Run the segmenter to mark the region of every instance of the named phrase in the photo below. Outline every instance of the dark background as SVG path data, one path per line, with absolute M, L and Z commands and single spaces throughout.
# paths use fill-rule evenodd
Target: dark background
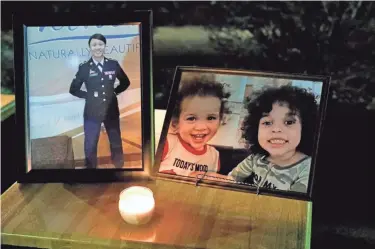
M 154 85 L 154 100 L 155 108 L 162 109 L 166 108 L 175 66 L 180 65 L 188 65 L 235 68 L 277 72 L 328 75 L 332 76 L 332 85 L 318 155 L 313 196 L 313 213 L 312 248 L 375 248 L 375 207 L 373 198 L 375 189 L 374 169 L 375 138 L 375 3 L 357 1 L 355 2 L 104 2 L 2 2 L 1 73 L 1 93 L 12 93 L 14 89 L 13 82 L 13 60 L 11 22 L 11 15 L 19 9 L 42 12 L 97 12 L 105 17 L 107 11 L 118 9 L 152 9 L 154 20 L 154 55 L 153 59 Z M 14 117 L 12 116 L 2 123 L 2 180 L 12 174 L 11 168 L 15 150 L 14 144 L 10 142 L 15 135 L 14 126 Z

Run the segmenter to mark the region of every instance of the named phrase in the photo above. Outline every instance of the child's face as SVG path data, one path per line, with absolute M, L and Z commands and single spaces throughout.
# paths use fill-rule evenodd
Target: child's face
M 220 121 L 220 109 L 221 103 L 220 99 L 216 97 L 207 96 L 203 97 L 195 96 L 193 97 L 188 97 L 183 100 L 181 104 L 181 112 L 179 118 L 178 127 L 178 131 L 182 139 L 186 142 L 192 147 L 197 150 L 203 150 L 205 145 L 216 133 L 219 127 Z
M 296 148 L 300 142 L 301 138 L 301 132 L 302 128 L 300 119 L 298 115 L 293 115 L 287 105 L 288 104 L 273 103 L 272 109 L 270 113 L 266 113 L 264 117 L 260 119 L 259 126 L 258 135 L 258 139 L 260 146 L 270 154 L 270 157 L 284 157 L 289 155 L 292 156 L 296 152 Z

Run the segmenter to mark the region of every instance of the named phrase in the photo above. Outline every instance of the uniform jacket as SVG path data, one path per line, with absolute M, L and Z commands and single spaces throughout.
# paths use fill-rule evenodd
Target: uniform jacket
M 124 91 L 129 87 L 130 83 L 129 79 L 117 61 L 112 59 L 104 58 L 103 70 L 101 72 L 94 62 L 92 58 L 89 60 L 81 64 L 70 86 L 70 93 L 77 97 L 85 99 L 84 116 L 85 119 L 91 119 L 99 121 L 102 121 L 106 119 L 114 119 L 119 117 L 119 111 L 117 97 L 118 94 Z M 114 89 L 114 85 L 116 78 L 119 80 L 120 84 Z M 82 91 L 81 87 L 83 83 L 85 84 L 87 91 Z

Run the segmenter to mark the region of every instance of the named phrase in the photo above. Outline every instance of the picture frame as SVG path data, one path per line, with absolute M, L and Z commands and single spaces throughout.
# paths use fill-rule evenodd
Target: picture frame
M 177 66 L 175 72 L 173 84 L 155 157 L 152 177 L 185 183 L 274 196 L 311 201 L 312 195 L 315 169 L 320 135 L 324 120 L 330 84 L 330 76 L 317 76 L 244 70 L 187 66 Z M 262 103 L 258 98 L 269 88 L 278 89 L 302 89 L 309 94 L 309 102 L 316 112 L 313 124 L 308 126 L 304 120 L 307 114 L 298 114 L 298 105 L 293 115 L 297 117 L 293 124 L 301 121 L 300 142 L 296 142 L 294 148 L 299 159 L 291 157 L 299 166 L 305 164 L 305 172 L 309 167 L 308 174 L 303 176 L 307 183 L 304 190 L 282 189 L 272 184 L 267 175 L 259 175 L 252 164 L 253 170 L 246 181 L 237 181 L 232 177 L 227 177 L 229 173 L 253 153 L 255 159 L 255 145 L 244 142 L 245 122 L 251 121 L 243 121 L 249 116 L 247 107 L 251 101 Z M 198 120 L 207 125 L 202 129 L 215 130 L 206 123 L 214 111 L 206 106 L 215 106 L 215 102 L 198 102 L 199 97 L 214 97 L 211 92 L 200 89 L 200 95 L 194 96 L 195 89 L 201 82 L 221 84 L 224 93 L 230 95 L 222 95 L 224 100 L 218 107 L 222 110 L 219 127 L 211 138 L 208 131 L 203 132 L 193 131 L 192 124 L 198 125 Z M 206 156 L 212 147 L 217 150 L 218 156 L 217 160 L 202 159 L 194 149 L 202 148 Z M 275 169 L 281 169 L 271 161 L 275 151 L 270 151 L 267 158 L 264 154 L 261 158 Z M 309 149 L 309 154 L 299 153 L 303 146 Z M 288 137 L 283 143 L 288 144 L 293 144 L 292 137 Z M 302 133 L 302 126 L 305 125 L 304 132 L 310 129 L 310 136 Z M 274 105 L 264 114 L 271 116 Z M 208 166 L 206 169 L 198 168 L 199 164 Z M 257 134 L 260 135 L 260 122 L 258 122 Z M 219 166 L 209 166 L 210 161 L 215 165 L 219 160 Z M 288 102 L 279 105 L 288 108 Z M 272 116 L 272 122 L 277 122 L 276 116 Z M 302 136 L 310 139 L 303 143 Z M 183 159 L 186 150 L 188 160 Z M 279 147 L 282 151 L 284 145 L 274 145 Z M 287 168 L 293 168 L 288 165 L 281 165 Z M 290 110 L 285 117 L 294 112 Z M 188 130 L 186 123 L 191 125 Z M 301 103 L 305 101 L 301 96 Z M 268 148 L 264 147 L 265 154 Z M 195 110 L 208 110 L 201 112 Z M 190 82 L 192 87 L 187 87 Z M 300 109 L 301 113 L 306 109 Z M 256 114 L 252 115 L 256 120 Z M 207 160 L 207 164 L 201 163 Z
M 152 70 L 152 10 L 137 10 L 106 13 L 16 13 L 13 18 L 16 112 L 18 153 L 15 159 L 18 171 L 18 183 L 38 182 L 103 182 L 149 177 L 154 157 Z M 93 57 L 102 59 L 102 68 Z M 95 145 L 98 149 L 95 156 Z M 105 15 L 105 19 L 98 16 Z

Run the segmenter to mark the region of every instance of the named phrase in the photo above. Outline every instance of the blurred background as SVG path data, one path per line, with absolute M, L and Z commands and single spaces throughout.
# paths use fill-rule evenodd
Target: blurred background
M 97 12 L 105 17 L 107 11 L 122 9 L 152 9 L 154 21 L 153 46 L 154 107 L 158 109 L 166 109 L 175 67 L 179 65 L 191 65 L 211 67 L 219 67 L 317 75 L 331 75 L 332 84 L 325 122 L 321 138 L 315 176 L 312 241 L 312 248 L 373 248 L 375 244 L 375 205 L 371 198 L 374 194 L 375 186 L 374 174 L 375 160 L 372 155 L 375 151 L 373 143 L 375 136 L 375 3 L 370 1 L 310 2 L 163 2 L 117 2 L 1 2 L 2 9 L 1 50 L 1 90 L 3 94 L 14 93 L 11 16 L 18 8 L 43 12 Z

